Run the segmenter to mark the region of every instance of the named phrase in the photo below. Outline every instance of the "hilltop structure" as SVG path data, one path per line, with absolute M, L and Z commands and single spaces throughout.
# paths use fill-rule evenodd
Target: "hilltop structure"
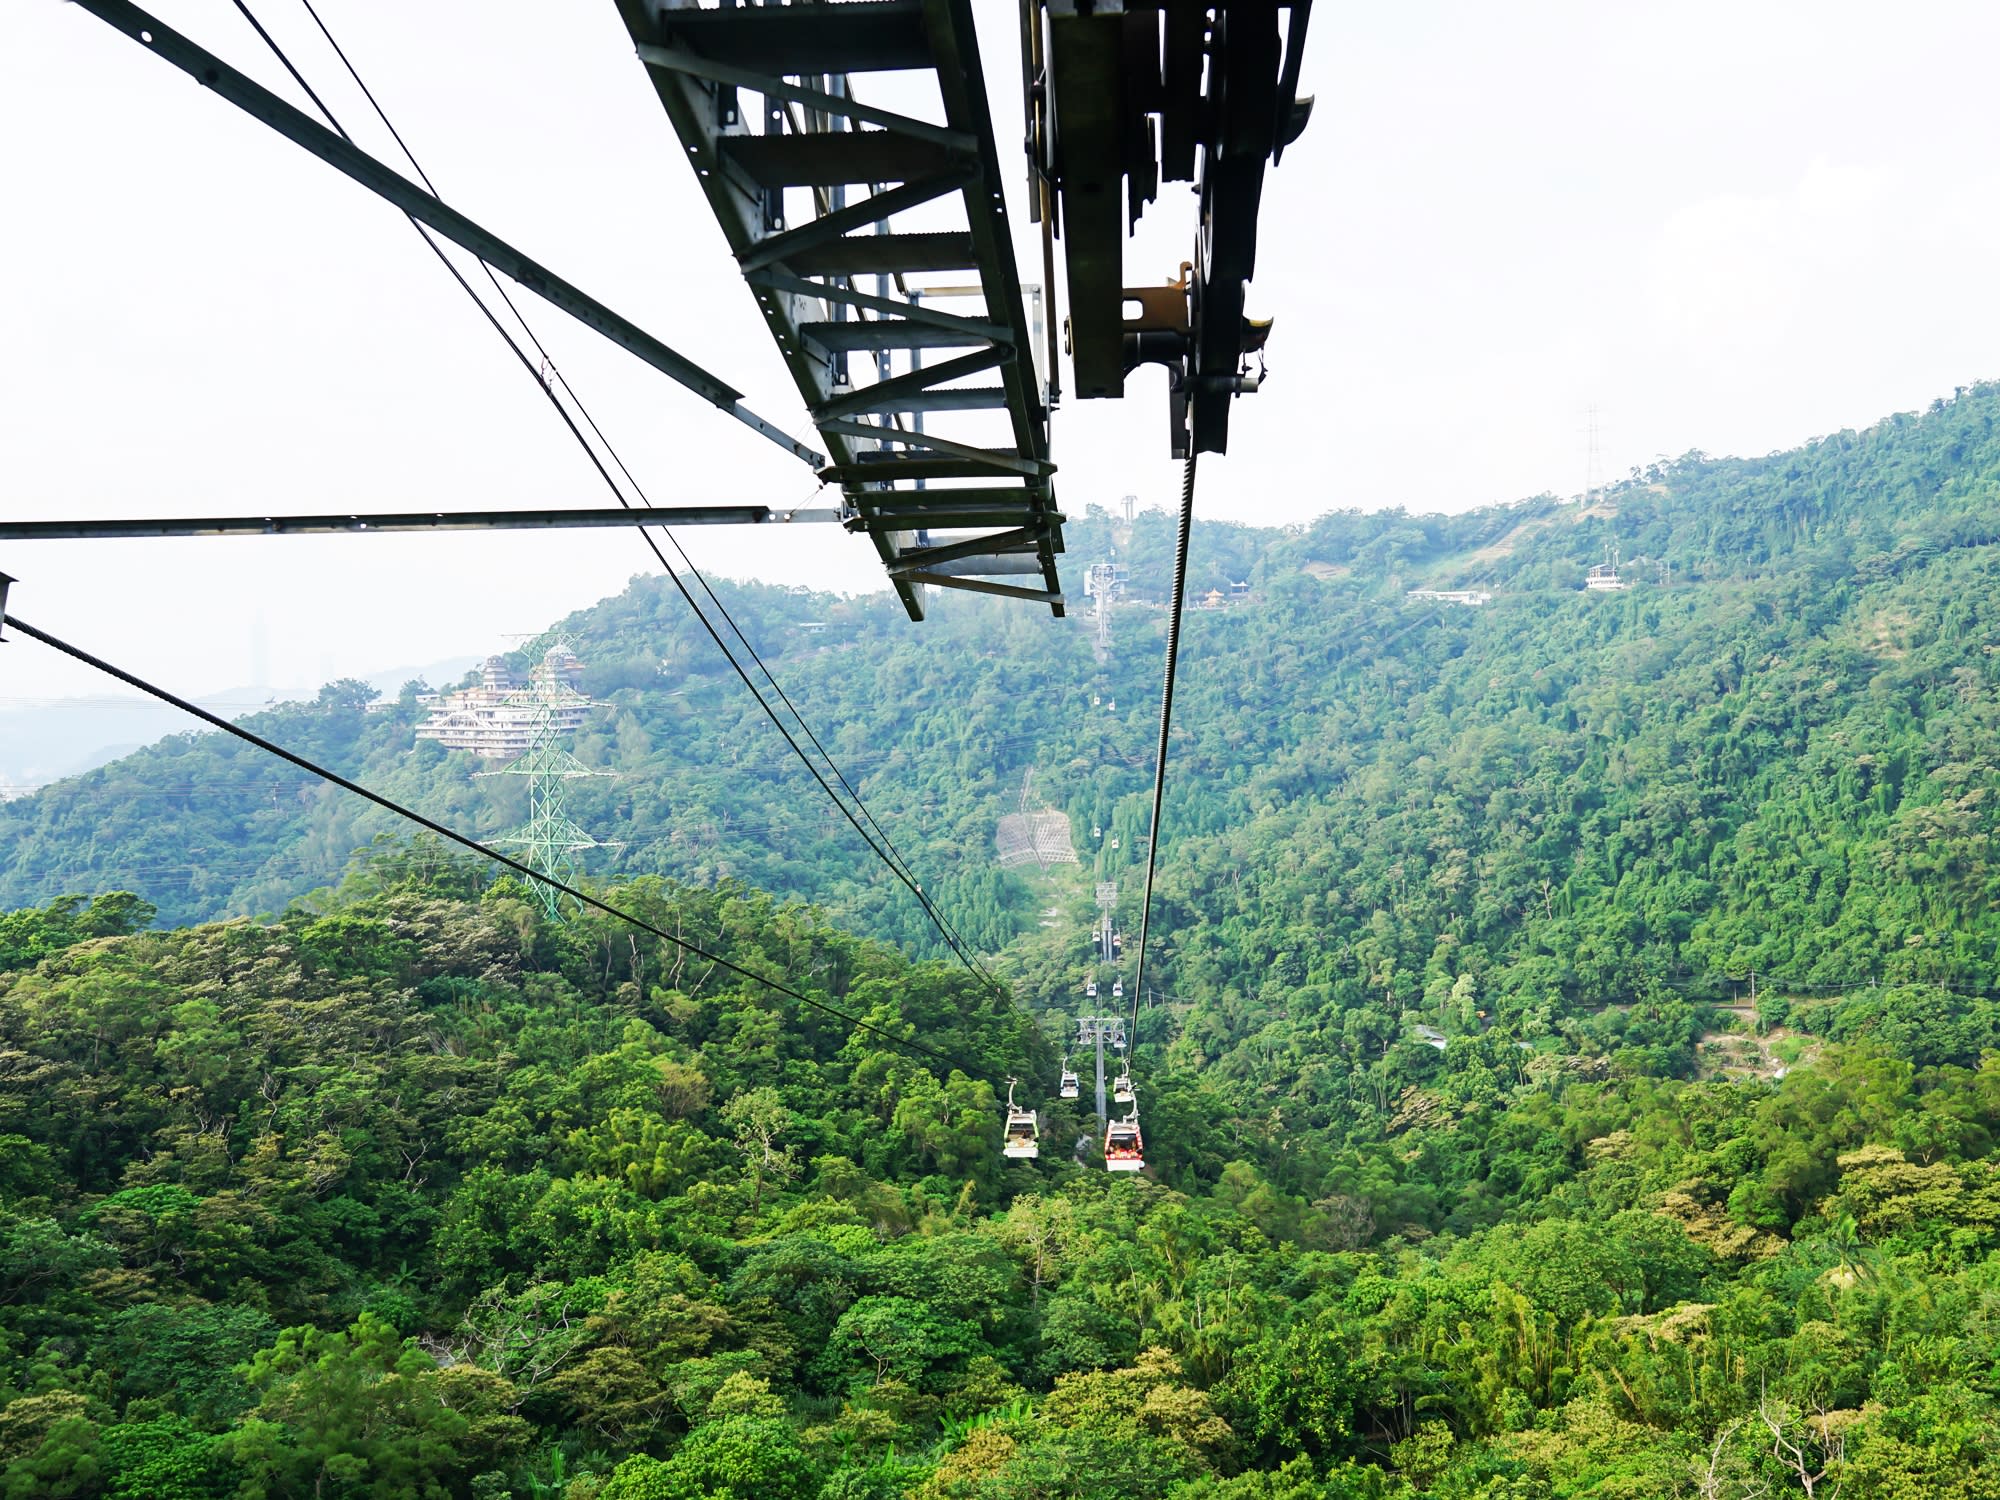
M 428 719 L 414 731 L 417 739 L 434 741 L 449 749 L 465 750 L 486 759 L 510 759 L 526 755 L 547 732 L 559 735 L 574 732 L 584 721 L 593 702 L 576 689 L 584 666 L 565 646 L 551 648 L 522 682 L 501 656 L 489 656 L 483 664 L 480 683 L 473 687 L 419 698 L 429 706 Z

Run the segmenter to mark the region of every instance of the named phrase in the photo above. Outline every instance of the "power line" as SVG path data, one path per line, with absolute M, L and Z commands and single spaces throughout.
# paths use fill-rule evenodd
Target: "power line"
M 1197 472 L 1197 455 L 1191 452 L 1186 461 L 1174 563 L 1151 816 L 1151 831 L 1148 841 L 1139 944 L 1134 978 L 1128 1061 L 1136 1054 L 1139 1010 L 1144 987 L 1155 871 L 1159 846 L 1171 723 Z
M 963 939 L 938 910 L 845 775 L 840 770 L 669 528 L 662 527 L 682 562 L 708 596 L 882 841 L 878 844 L 811 761 L 683 583 L 655 540 L 642 530 L 640 534 L 693 613 L 798 758 L 878 858 L 912 894 L 959 961 L 997 994 L 1006 990 L 968 952 Z M 633 506 L 541 372 L 551 373 L 647 510 L 654 506 L 489 266 L 479 262 L 487 278 L 543 361 L 539 370 L 420 222 L 407 217 L 540 388 L 622 507 Z M 432 196 L 442 199 L 436 187 L 310 1 L 302 0 L 306 11 Z M 351 143 L 351 136 L 248 7 L 246 0 L 233 0 L 238 10 L 337 132 Z
M 699 945 L 668 932 L 583 891 L 538 872 L 522 862 L 372 790 L 205 709 L 8 613 L 1 617 L 5 624 L 53 649 L 122 682 L 333 785 L 358 796 L 445 839 L 611 917 L 646 932 L 690 954 L 912 1052 L 921 1054 L 978 1078 L 981 1074 L 937 1049 L 889 1031 L 826 1002 L 817 1000 L 782 982 L 757 973 Z

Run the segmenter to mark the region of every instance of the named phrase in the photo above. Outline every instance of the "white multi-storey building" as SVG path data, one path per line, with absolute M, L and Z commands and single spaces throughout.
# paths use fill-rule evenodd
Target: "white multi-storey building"
M 416 738 L 434 741 L 449 749 L 465 750 L 487 759 L 510 759 L 525 754 L 544 734 L 568 734 L 580 727 L 594 703 L 575 689 L 583 664 L 566 648 L 552 648 L 521 684 L 502 657 L 489 657 L 483 665 L 479 685 L 439 695 L 428 706 L 429 717 L 415 732 Z

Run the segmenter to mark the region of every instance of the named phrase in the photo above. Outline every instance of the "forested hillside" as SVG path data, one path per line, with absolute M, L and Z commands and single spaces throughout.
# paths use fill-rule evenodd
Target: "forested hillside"
M 2000 939 L 1988 891 L 2000 734 L 1994 704 L 2000 388 L 1981 387 L 1933 410 L 1758 461 L 1686 459 L 1618 486 L 1588 515 L 1546 500 L 1446 517 L 1337 513 L 1302 531 L 1256 532 L 1219 521 L 1196 528 L 1194 589 L 1249 582 L 1247 603 L 1192 613 L 1161 879 L 1168 903 L 1160 987 L 1186 1001 L 1219 1005 L 1251 975 L 1312 997 L 1393 1012 L 1422 1001 L 1448 1030 L 1487 1010 L 1535 1023 L 1644 994 L 1722 995 L 1753 971 L 1800 994 L 1901 979 L 1984 986 Z M 939 903 L 973 941 L 1053 993 L 1073 980 L 1087 918 L 1065 907 L 1073 951 L 1047 952 L 1040 923 L 1050 902 L 1086 902 L 1089 878 L 1123 878 L 1128 909 L 1144 841 L 1161 627 L 1171 523 L 1155 512 L 1122 535 L 1098 512 L 1071 527 L 1073 568 L 1113 552 L 1131 568 L 1135 601 L 1114 614 L 1111 660 L 1093 660 L 1091 624 L 963 595 L 939 599 L 933 620 L 913 626 L 884 595 L 842 601 L 750 585 L 720 590 Z M 923 914 L 829 806 L 663 579 L 644 579 L 565 623 L 604 707 L 577 741 L 577 754 L 618 779 L 571 784 L 578 818 L 621 850 L 593 855 L 602 876 L 726 877 L 819 903 L 852 929 L 934 953 Z M 393 820 L 220 736 L 185 736 L 0 809 L 0 903 L 37 904 L 74 890 L 140 889 L 172 923 L 281 909 L 292 896 L 338 879 L 351 853 Z M 501 833 L 522 816 L 521 787 L 468 756 L 413 741 L 414 702 L 371 716 L 340 687 L 251 721 L 273 736 L 476 834 Z M 998 869 L 992 838 L 1032 770 L 1034 795 L 1066 811 L 1087 866 L 1065 885 Z M 1495 597 L 1478 609 L 1406 600 L 1410 587 L 1479 585 Z M 1586 595 L 1582 572 L 1616 547 L 1633 588 Z
M 1379 1055 L 1396 1117 L 1352 1134 L 1264 1133 L 1206 1081 L 1175 1072 L 1147 1081 L 1148 1177 L 1118 1179 L 1066 1159 L 1084 1119 L 1047 1099 L 1055 1057 L 1025 1017 L 947 966 L 919 965 L 736 887 L 692 891 L 648 879 L 609 892 L 614 903 L 886 1032 L 920 1038 L 954 1061 L 933 1062 L 609 921 L 546 926 L 522 890 L 417 844 L 367 861 L 339 896 L 260 922 L 146 933 L 144 903 L 115 895 L 0 918 L 0 1493 L 11 1497 L 914 1500 L 1442 1500 L 1839 1494 L 1870 1500 L 1995 1494 L 2000 1334 L 1990 1317 L 2000 1225 L 2000 1011 L 1900 988 L 1825 1018 L 1817 1058 L 1781 1081 L 1690 1081 L 1671 1015 L 1522 1052 L 1503 1035 Z M 1003 1164 L 992 1079 L 1019 1073 L 1044 1109 L 1043 1159 Z M 1273 1102 L 1299 1086 L 1285 1062 L 1246 1048 L 1240 1070 Z M 1312 1195 L 1284 1188 L 1308 1154 L 1322 1162 Z
M 2000 388 L 1978 387 L 1930 411 L 1756 461 L 1686 458 L 1618 485 L 1587 513 L 1546 500 L 1450 517 L 1338 514 L 1296 531 L 1196 528 L 1196 592 L 1247 582 L 1247 600 L 1190 614 L 1139 1064 L 1149 1171 L 1132 1181 L 1071 1161 L 1090 1118 L 1052 1099 L 1060 1019 L 1080 1006 L 1093 880 L 1119 879 L 1124 926 L 1135 929 L 1170 523 L 1074 523 L 1071 571 L 1114 552 L 1133 577 L 1101 663 L 1090 624 L 954 596 L 917 627 L 886 602 L 717 585 L 930 890 L 1014 990 L 1011 1005 L 938 956 L 918 910 L 832 814 L 667 585 L 647 578 L 565 623 L 603 708 L 576 751 L 619 778 L 573 785 L 576 816 L 622 848 L 593 868 L 610 902 L 871 1026 L 785 998 L 605 917 L 548 925 L 522 890 L 218 735 L 185 736 L 1 809 L 0 947 L 0 1495 L 1028 1500 L 1556 1500 L 1560 1497 L 2000 1496 L 2000 1014 L 1992 844 L 2000 774 Z M 343 686 L 255 720 L 266 733 L 477 834 L 519 820 L 518 787 L 414 738 L 414 689 L 386 713 Z M 993 830 L 1030 792 L 1068 814 L 1081 866 L 998 869 Z M 1001 1162 L 998 1096 L 1014 1075 L 1044 1118 L 1039 1162 Z M 1630 589 L 1585 594 L 1583 572 L 1615 548 Z M 1479 588 L 1478 608 L 1407 597 L 1410 589 Z

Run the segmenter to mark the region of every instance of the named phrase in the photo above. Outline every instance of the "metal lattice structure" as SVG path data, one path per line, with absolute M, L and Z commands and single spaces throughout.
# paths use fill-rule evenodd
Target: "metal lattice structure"
M 558 640 L 534 669 L 528 689 L 516 700 L 537 716 L 531 748 L 509 764 L 478 776 L 517 776 L 527 778 L 529 806 L 527 822 L 515 832 L 489 842 L 518 849 L 525 864 L 551 882 L 574 887 L 581 873 L 580 854 L 589 849 L 623 847 L 620 841 L 599 841 L 573 820 L 567 807 L 568 783 L 577 779 L 614 777 L 617 773 L 586 766 L 559 743 L 565 728 L 575 722 L 577 710 L 595 703 L 574 689 L 555 659 L 569 652 Z M 570 901 L 555 884 L 537 884 L 536 895 L 549 919 L 565 921 Z M 542 637 L 533 644 L 538 646 L 555 638 Z
M 74 0 L 79 7 L 405 213 L 438 253 L 446 240 L 626 350 L 840 486 L 842 524 L 871 539 L 909 616 L 923 618 L 928 584 L 1066 607 L 1055 562 L 1064 545 L 1049 449 L 1049 414 L 1060 392 L 1057 325 L 1081 396 L 1121 396 L 1126 375 L 1144 363 L 1167 367 L 1172 452 L 1224 451 L 1232 400 L 1259 388 L 1270 322 L 1244 316 L 1265 171 L 1305 127 L 1312 100 L 1298 93 L 1310 0 L 1018 0 L 1031 219 L 1042 225 L 1042 285 L 1024 287 L 1015 260 L 971 0 L 796 0 L 705 6 L 698 0 L 617 0 L 620 17 L 827 450 L 801 442 L 745 405 L 741 392 L 372 155 L 128 0 Z M 209 518 L 33 522 L 23 536 L 199 535 L 299 531 L 617 524 L 598 511 Z M 1192 256 L 1167 283 L 1123 287 L 1122 240 L 1163 181 L 1193 180 L 1201 210 Z M 675 507 L 688 524 L 750 524 L 831 517 L 759 506 Z M 1067 313 L 1056 314 L 1056 237 L 1063 238 Z
M 1055 560 L 1063 545 L 1048 449 L 1049 387 L 1036 369 L 1035 335 L 1012 249 L 984 77 L 969 0 L 847 0 L 706 8 L 673 0 L 619 0 L 619 10 L 731 250 L 832 458 L 821 476 L 839 484 L 852 512 L 849 528 L 870 536 L 910 617 L 923 618 L 926 584 L 1027 598 L 1064 613 Z M 898 105 L 892 109 L 856 98 L 855 78 Z M 1026 574 L 1039 586 L 993 581 Z

